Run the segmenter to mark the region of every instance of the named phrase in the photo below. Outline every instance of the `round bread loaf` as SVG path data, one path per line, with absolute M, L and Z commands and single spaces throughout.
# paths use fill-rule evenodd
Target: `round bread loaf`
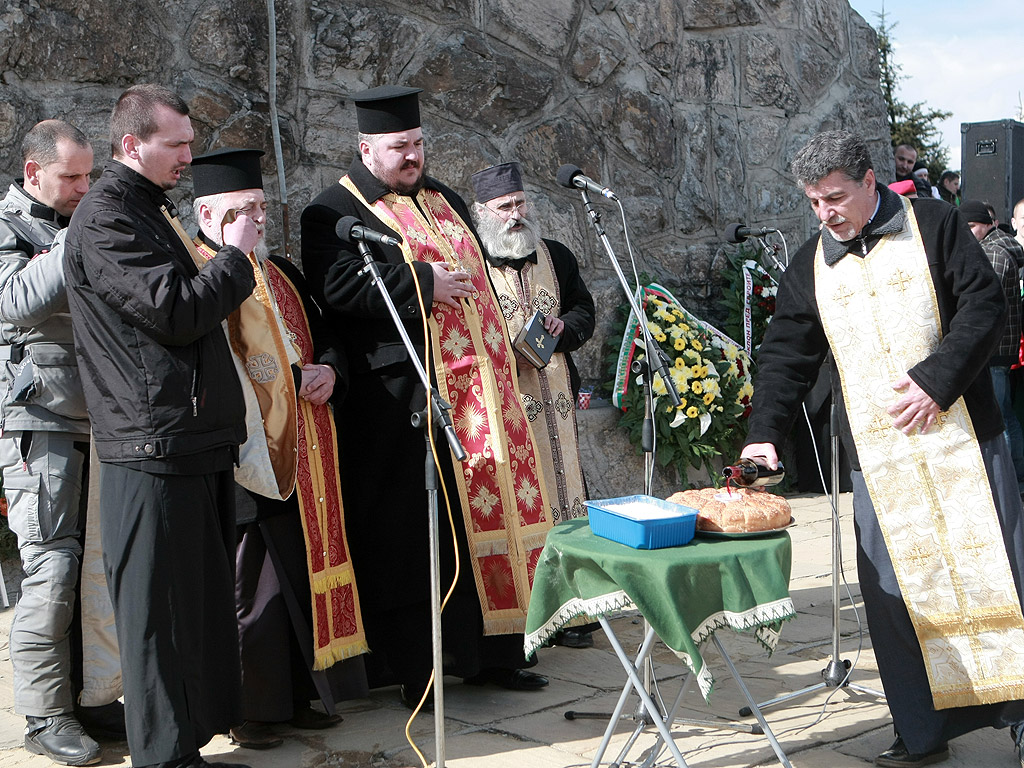
M 692 507 L 698 511 L 697 530 L 737 533 L 760 532 L 779 528 L 789 524 L 791 517 L 791 507 L 783 497 L 765 491 L 746 489 L 705 488 L 678 492 L 669 497 L 667 501 Z

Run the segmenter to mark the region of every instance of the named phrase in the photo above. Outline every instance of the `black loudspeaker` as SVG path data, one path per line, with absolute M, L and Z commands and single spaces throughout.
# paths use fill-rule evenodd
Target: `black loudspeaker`
M 961 123 L 962 144 L 961 199 L 981 200 L 991 204 L 1001 222 L 1008 222 L 1012 215 L 1013 206 L 1024 197 L 1024 123 L 1008 120 L 1003 120 L 973 123 Z

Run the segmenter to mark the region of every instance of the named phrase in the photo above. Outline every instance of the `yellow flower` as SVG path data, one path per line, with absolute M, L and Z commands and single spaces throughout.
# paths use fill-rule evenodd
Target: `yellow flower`
M 715 394 L 710 392 L 706 392 L 703 398 L 704 405 L 711 405 L 715 398 Z
M 700 378 L 701 376 L 701 367 L 699 364 L 695 364 L 690 367 L 691 374 L 695 377 Z
M 685 409 L 687 405 L 687 402 L 685 398 L 681 398 L 681 400 L 680 405 L 676 407 L 679 410 Z
M 674 406 L 670 404 L 666 407 L 665 412 L 670 413 L 674 410 Z
M 694 406 L 690 406 L 686 411 L 686 416 L 692 419 L 698 417 L 699 413 L 698 409 Z
M 691 329 L 689 325 L 684 323 L 682 323 L 681 325 L 680 323 L 680 328 L 685 332 L 689 332 Z
M 725 358 L 731 361 L 736 360 L 739 351 L 737 347 L 732 345 L 728 345 L 723 348 Z
M 704 347 L 698 339 L 692 339 L 691 343 L 694 349 L 698 351 L 702 351 Z
M 675 368 L 680 370 L 687 367 L 685 362 L 682 357 L 676 357 L 674 363 Z
M 665 341 L 667 337 L 664 332 L 653 333 L 653 335 L 656 341 L 661 342 Z
M 655 394 L 659 395 L 663 395 L 667 394 L 667 389 L 665 385 L 660 376 L 655 376 L 653 383 L 653 390 Z
M 695 381 L 691 384 L 691 388 L 694 394 L 700 394 L 704 391 L 702 383 L 699 381 Z
M 674 349 L 678 351 L 683 350 L 686 346 L 686 340 L 681 337 L 675 339 L 674 345 Z

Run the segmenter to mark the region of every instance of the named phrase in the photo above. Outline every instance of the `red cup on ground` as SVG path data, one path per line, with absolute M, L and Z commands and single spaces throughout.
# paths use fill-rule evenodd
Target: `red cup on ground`
M 589 409 L 593 390 L 592 388 L 581 388 L 579 392 L 577 406 L 579 410 L 584 410 Z

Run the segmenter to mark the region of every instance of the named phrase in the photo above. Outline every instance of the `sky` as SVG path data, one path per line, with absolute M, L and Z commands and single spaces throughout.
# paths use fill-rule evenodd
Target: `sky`
M 898 23 L 891 33 L 896 63 L 901 67 L 900 100 L 908 104 L 923 102 L 929 108 L 953 112 L 952 117 L 939 123 L 942 144 L 948 148 L 951 168 L 961 169 L 961 123 L 968 123 L 1017 118 L 1024 89 L 1024 56 L 1020 53 L 1022 0 L 850 0 L 850 5 L 874 28 L 880 23 L 876 14 L 884 7 L 887 24 Z

